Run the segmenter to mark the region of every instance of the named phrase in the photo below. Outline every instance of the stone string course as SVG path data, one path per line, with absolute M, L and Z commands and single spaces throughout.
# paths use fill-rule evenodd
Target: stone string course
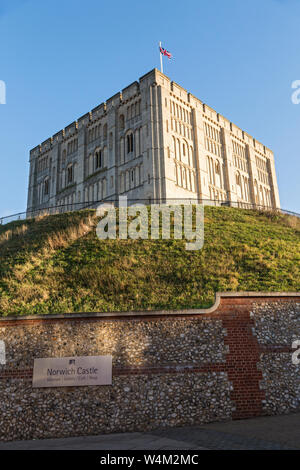
M 80 315 L 70 318 L 14 319 L 4 318 L 0 320 L 0 338 L 6 345 L 6 365 L 0 365 L 0 440 L 7 440 L 62 437 L 117 432 L 149 430 L 165 426 L 182 426 L 271 414 L 286 413 L 300 409 L 300 369 L 292 363 L 292 341 L 300 338 L 300 295 L 257 296 L 227 294 L 220 297 L 216 307 L 205 312 L 176 314 L 164 312 L 155 316 L 148 314 L 106 318 Z M 113 386 L 93 386 L 32 389 L 32 373 L 34 358 L 100 355 L 113 354 Z

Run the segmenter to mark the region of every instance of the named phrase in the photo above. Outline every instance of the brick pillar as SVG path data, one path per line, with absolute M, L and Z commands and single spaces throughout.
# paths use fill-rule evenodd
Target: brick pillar
M 231 393 L 231 398 L 236 405 L 236 409 L 233 413 L 233 419 L 241 419 L 263 415 L 262 405 L 262 401 L 265 397 L 265 392 L 259 388 L 259 384 L 262 379 L 262 373 L 257 369 L 257 365 L 260 359 L 260 347 L 255 336 L 253 336 L 252 329 L 254 326 L 254 322 L 250 317 L 249 306 L 238 305 L 236 308 L 232 307 L 233 300 L 230 298 L 231 306 L 226 309 L 223 315 L 223 326 L 227 331 L 227 335 L 225 339 L 225 344 L 229 346 L 229 351 L 226 362 L 226 369 L 228 374 L 228 378 L 234 387 Z

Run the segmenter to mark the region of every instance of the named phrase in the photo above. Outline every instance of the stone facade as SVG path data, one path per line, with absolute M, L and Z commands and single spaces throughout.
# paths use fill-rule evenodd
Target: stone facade
M 300 337 L 300 293 L 269 294 L 251 293 L 219 293 L 215 304 L 211 309 L 161 312 L 102 313 L 9 318 L 0 318 L 0 340 L 6 343 L 6 365 L 0 365 L 0 440 L 63 437 L 125 431 L 144 431 L 166 426 L 196 425 L 209 422 L 283 413 L 300 410 L 299 365 L 292 364 L 292 341 Z M 112 385 L 50 388 L 32 388 L 33 362 L 35 358 L 101 355 L 111 354 L 113 359 Z
M 293 342 L 300 339 L 300 298 L 298 302 L 289 302 L 283 305 L 282 302 L 254 304 L 251 314 L 255 322 L 255 334 L 262 349 L 262 352 L 258 368 L 262 371 L 263 379 L 261 383 L 261 387 L 265 392 L 265 398 L 263 401 L 263 409 L 268 414 L 279 414 L 286 413 L 300 409 L 300 365 L 293 364 L 291 356 L 295 349 L 292 349 Z
M 29 215 L 37 209 L 60 206 L 62 210 L 71 210 L 91 205 L 96 201 L 117 201 L 120 195 L 127 196 L 129 204 L 135 202 L 163 202 L 167 200 L 201 200 L 232 201 L 240 206 L 254 205 L 275 208 L 280 207 L 273 152 L 161 73 L 155 69 L 130 85 L 35 148 L 30 153 L 30 167 L 27 210 Z

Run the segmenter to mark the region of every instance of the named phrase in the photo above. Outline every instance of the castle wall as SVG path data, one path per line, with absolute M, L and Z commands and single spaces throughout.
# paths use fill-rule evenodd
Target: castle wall
M 30 153 L 30 170 L 28 192 L 28 214 L 32 210 L 58 206 L 63 210 L 71 210 L 89 205 L 96 201 L 117 201 L 120 195 L 126 195 L 130 202 L 159 202 L 167 199 L 232 201 L 243 206 L 248 204 L 279 209 L 280 205 L 273 153 L 269 149 L 188 92 L 156 69 L 154 69 L 130 85 L 35 148 Z

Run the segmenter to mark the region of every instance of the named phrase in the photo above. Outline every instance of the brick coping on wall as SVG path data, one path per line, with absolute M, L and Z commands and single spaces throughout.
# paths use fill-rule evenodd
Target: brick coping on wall
M 203 315 L 212 313 L 216 311 L 220 305 L 222 299 L 247 299 L 264 298 L 267 300 L 275 299 L 274 298 L 282 300 L 285 298 L 299 298 L 300 303 L 300 292 L 263 292 L 241 291 L 239 292 L 216 292 L 214 305 L 209 308 L 203 309 L 192 309 L 170 310 L 159 310 L 107 312 L 81 312 L 77 313 L 55 314 L 36 315 L 24 316 L 8 316 L 0 317 L 0 322 L 35 320 L 71 319 L 100 318 L 112 318 L 116 317 L 120 318 L 129 317 L 162 316 L 171 315 L 171 316 L 198 315 Z

